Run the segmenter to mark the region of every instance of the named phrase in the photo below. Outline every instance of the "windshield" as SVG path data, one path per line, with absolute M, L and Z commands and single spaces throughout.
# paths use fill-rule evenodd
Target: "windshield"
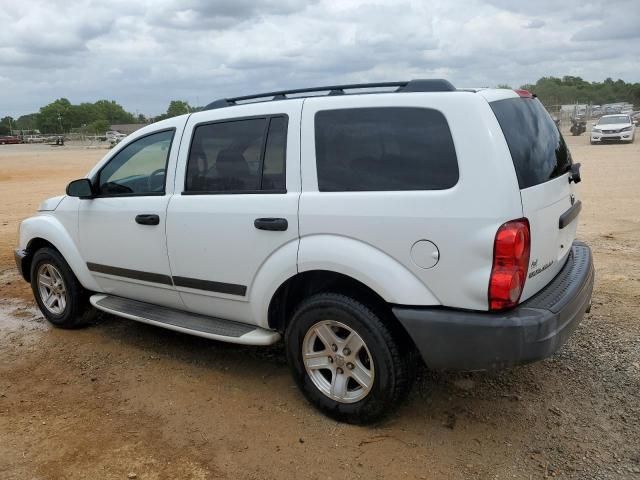
M 630 120 L 628 116 L 624 115 L 620 115 L 618 116 L 613 116 L 603 117 L 599 119 L 598 125 L 607 124 L 621 124 L 630 123 Z

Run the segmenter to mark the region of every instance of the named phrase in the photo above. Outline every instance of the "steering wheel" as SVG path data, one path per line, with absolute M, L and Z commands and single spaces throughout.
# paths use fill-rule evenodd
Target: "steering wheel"
M 154 179 L 155 177 L 159 177 L 160 175 L 164 176 L 165 174 L 165 170 L 166 169 L 162 168 L 156 170 L 151 173 L 147 179 L 147 183 L 148 191 L 152 192 L 155 191 L 154 186 Z

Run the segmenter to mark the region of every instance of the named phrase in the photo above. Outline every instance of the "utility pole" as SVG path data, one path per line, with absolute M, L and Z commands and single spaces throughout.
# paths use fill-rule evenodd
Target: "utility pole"
M 60 113 L 59 112 L 57 117 L 59 124 L 60 128 L 60 132 L 63 134 L 64 133 L 61 121 L 62 119 L 62 117 Z

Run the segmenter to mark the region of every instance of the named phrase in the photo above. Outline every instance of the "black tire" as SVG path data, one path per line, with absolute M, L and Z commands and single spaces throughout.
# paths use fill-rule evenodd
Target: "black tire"
M 46 319 L 56 327 L 68 329 L 78 328 L 86 324 L 96 316 L 97 312 L 91 305 L 89 301 L 89 293 L 82 286 L 60 253 L 52 248 L 41 248 L 35 252 L 31 264 L 31 286 L 37 304 Z M 60 313 L 53 312 L 45 304 L 41 296 L 38 278 L 39 268 L 47 265 L 52 265 L 61 276 L 66 293 L 66 304 Z
M 302 302 L 295 311 L 285 333 L 285 339 L 288 362 L 295 381 L 308 400 L 324 413 L 336 420 L 356 424 L 367 424 L 380 419 L 394 410 L 407 395 L 415 377 L 416 358 L 414 346 L 393 319 L 386 318 L 384 313 L 376 313 L 375 310 L 345 295 L 333 293 L 320 293 L 312 296 Z M 316 386 L 306 370 L 303 358 L 303 347 L 305 336 L 312 327 L 325 320 L 336 321 L 347 326 L 361 337 L 371 357 L 375 371 L 369 392 L 361 399 L 352 403 L 344 403 L 331 398 Z

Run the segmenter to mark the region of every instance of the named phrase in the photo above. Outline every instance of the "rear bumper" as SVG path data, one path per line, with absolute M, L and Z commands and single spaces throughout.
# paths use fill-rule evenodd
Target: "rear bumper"
M 564 344 L 590 307 L 595 274 L 590 247 L 581 242 L 574 242 L 566 264 L 556 277 L 541 291 L 512 310 L 497 313 L 465 311 L 442 308 L 394 307 L 393 311 L 412 338 L 429 368 L 453 370 L 493 370 L 536 361 L 551 355 Z

